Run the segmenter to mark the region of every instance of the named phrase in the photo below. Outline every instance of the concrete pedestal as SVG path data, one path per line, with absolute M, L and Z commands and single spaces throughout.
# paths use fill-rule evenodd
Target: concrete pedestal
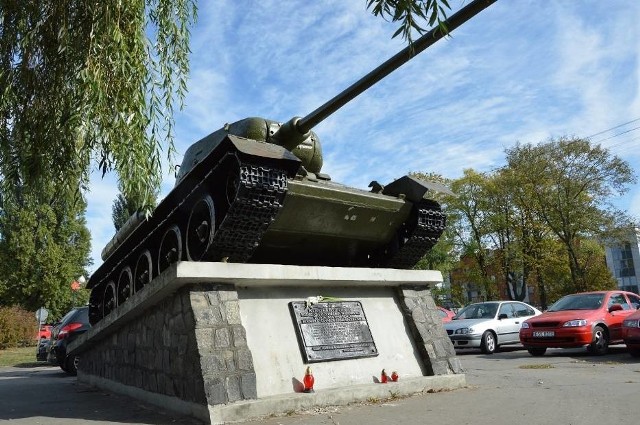
M 323 405 L 338 405 L 360 401 L 406 395 L 424 391 L 458 388 L 465 385 L 465 379 L 430 293 L 430 286 L 442 280 L 440 272 L 405 270 L 182 262 L 171 267 L 71 345 L 69 351 L 80 354 L 79 380 L 112 391 L 122 393 L 214 423 L 225 423 Z M 312 366 L 315 379 L 314 393 L 302 393 L 302 381 L 306 367 L 296 334 L 296 325 L 287 306 L 292 301 L 302 301 L 319 296 L 361 303 L 377 350 L 377 356 L 316 362 Z M 377 383 L 382 369 L 399 372 L 399 382 Z

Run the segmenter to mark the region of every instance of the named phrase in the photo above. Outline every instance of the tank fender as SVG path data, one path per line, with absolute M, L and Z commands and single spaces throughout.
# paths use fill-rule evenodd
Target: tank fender
M 176 177 L 176 181 L 175 186 L 177 186 L 190 171 L 213 151 L 217 149 L 220 144 L 227 135 L 236 135 L 254 140 L 260 142 L 266 142 L 268 137 L 270 121 L 257 117 L 249 117 L 233 123 L 224 125 L 224 127 L 212 133 L 191 145 L 184 154 L 183 160 Z
M 425 193 L 429 190 L 453 195 L 453 193 L 445 186 L 439 183 L 433 182 L 429 182 L 406 175 L 388 184 L 381 190 L 384 195 L 397 196 L 404 195 L 405 199 L 406 199 L 413 203 L 416 203 L 423 199 Z
M 287 160 L 287 170 L 289 173 L 290 177 L 296 174 L 301 164 L 300 159 L 293 154 L 293 153 L 281 146 L 269 143 L 261 142 L 229 134 L 227 137 L 238 151 L 246 155 L 258 157 L 263 159 L 268 158 L 279 160 L 283 159 Z
M 109 242 L 103 249 L 101 252 L 101 257 L 103 261 L 107 259 L 124 240 L 148 217 L 142 212 L 138 211 L 132 214 L 121 228 L 112 238 Z

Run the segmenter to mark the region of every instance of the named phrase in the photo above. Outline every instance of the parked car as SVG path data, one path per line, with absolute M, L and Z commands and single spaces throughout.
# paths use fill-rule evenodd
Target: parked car
M 623 321 L 621 331 L 623 340 L 627 347 L 630 354 L 635 357 L 640 357 L 640 311 L 635 311 Z
M 66 352 L 67 345 L 81 334 L 90 329 L 90 325 L 88 315 L 88 306 L 74 308 L 66 314 L 57 326 L 55 326 L 52 332 L 50 353 L 48 357 L 49 361 L 59 366 L 66 372 L 72 375 L 76 375 L 79 359 L 79 355 L 68 356 Z
M 437 306 L 439 315 L 441 316 L 443 324 L 444 323 L 450 322 L 455 315 L 455 313 L 454 312 L 443 307 Z
M 452 321 L 444 324 L 445 329 L 455 348 L 480 348 L 484 354 L 492 354 L 502 345 L 519 343 L 519 335 L 520 327 L 525 319 L 542 314 L 539 310 L 525 303 L 516 301 L 491 301 L 471 304 L 463 308 L 454 316 Z
M 38 340 L 45 339 L 50 339 L 51 335 L 51 331 L 53 327 L 52 325 L 47 324 L 43 324 L 42 326 L 41 324 L 38 333 Z
M 38 343 L 36 355 L 36 360 L 39 361 L 45 361 L 47 360 L 47 356 L 50 348 L 50 339 L 42 338 L 41 338 Z
M 560 299 L 541 315 L 527 320 L 520 331 L 520 340 L 531 355 L 538 356 L 544 355 L 548 348 L 574 348 L 586 346 L 590 353 L 598 355 L 606 354 L 609 344 L 623 343 L 622 330 L 622 324 L 637 308 L 640 303 L 640 296 L 633 293 L 622 291 L 595 291 L 568 295 Z
M 455 315 L 463 306 L 459 304 L 457 304 L 451 301 L 442 301 L 441 304 L 442 307 L 453 312 Z

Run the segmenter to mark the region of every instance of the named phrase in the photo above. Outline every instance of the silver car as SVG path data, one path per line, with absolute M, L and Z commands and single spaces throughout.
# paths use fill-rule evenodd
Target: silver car
M 498 347 L 503 345 L 519 343 L 519 332 L 523 321 L 531 317 L 541 314 L 539 310 L 525 303 L 516 301 L 492 301 L 470 304 L 459 311 L 451 322 L 443 324 L 445 329 L 455 348 L 480 348 L 484 354 L 492 354 Z

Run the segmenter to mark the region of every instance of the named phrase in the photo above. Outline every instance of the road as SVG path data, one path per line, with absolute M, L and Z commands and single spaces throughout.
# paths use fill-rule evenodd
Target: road
M 467 424 L 480 425 L 511 424 L 597 425 L 622 421 L 632 424 L 640 415 L 640 359 L 632 358 L 623 347 L 613 347 L 610 354 L 600 357 L 589 356 L 584 350 L 549 350 L 544 357 L 532 357 L 521 348 L 507 349 L 492 355 L 484 355 L 475 350 L 459 351 L 459 356 L 466 371 L 468 388 L 447 392 L 433 393 L 401 399 L 373 400 L 369 403 L 336 408 L 327 408 L 246 422 L 247 425 L 366 425 L 442 423 L 461 425 Z M 10 420 L 16 424 L 45 424 L 49 425 L 91 423 L 96 424 L 198 424 L 195 420 L 171 414 L 137 401 L 80 385 L 75 379 L 54 368 L 46 367 L 32 369 L 0 368 L 0 420 Z

